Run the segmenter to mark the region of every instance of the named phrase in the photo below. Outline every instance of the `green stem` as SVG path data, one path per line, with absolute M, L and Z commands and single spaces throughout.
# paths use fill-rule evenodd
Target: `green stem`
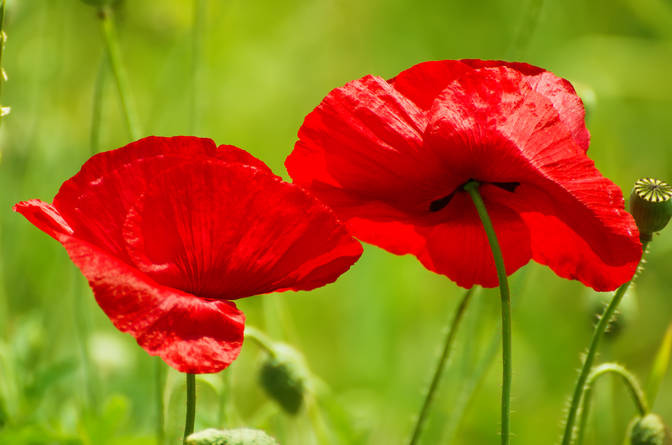
M 589 374 L 597 352 L 598 345 L 627 289 L 633 281 L 635 277 L 618 288 L 611 300 L 602 313 L 594 330 L 592 336 L 588 351 L 585 356 L 579 376 L 575 385 L 569 411 L 567 417 L 563 434 L 562 445 L 570 445 L 574 434 L 574 425 L 581 400 Z M 643 251 L 645 254 L 648 242 L 643 242 Z
M 583 444 L 583 437 L 589 414 L 593 388 L 596 381 L 599 377 L 608 373 L 613 373 L 621 377 L 628 388 L 632 396 L 636 406 L 641 416 L 645 416 L 650 409 L 643 391 L 636 377 L 621 365 L 614 363 L 605 363 L 594 368 L 588 377 L 584 389 L 579 426 L 577 430 L 577 445 Z
M 491 248 L 499 282 L 501 301 L 502 331 L 502 356 L 503 360 L 501 412 L 501 445 L 508 445 L 510 440 L 510 401 L 512 374 L 511 362 L 512 358 L 511 345 L 511 307 L 509 286 L 502 254 L 494 228 L 489 216 L 487 210 L 478 190 L 479 182 L 471 180 L 463 187 L 469 194 L 476 208 L 486 233 Z
M 109 61 L 116 83 L 129 134 L 132 140 L 136 140 L 140 137 L 141 131 L 131 101 L 130 90 L 127 77 L 122 63 L 120 50 L 110 7 L 101 7 L 98 11 L 98 16 L 100 20 L 101 28 Z
M 489 370 L 499 351 L 501 331 L 501 319 L 497 324 L 481 356 L 473 366 L 465 366 L 462 375 L 461 390 L 452 408 L 451 412 L 457 415 L 451 415 L 447 421 L 441 439 L 436 443 L 448 445 L 454 442 L 460 426 L 470 404 L 481 387 Z M 515 310 L 516 305 L 520 305 L 525 295 L 523 291 L 525 284 L 529 280 L 530 268 L 524 268 L 517 273 L 515 280 L 511 280 L 511 293 L 517 295 L 516 301 L 512 301 L 512 310 Z M 476 348 L 475 344 L 471 345 L 465 340 L 469 336 L 476 338 L 477 332 L 473 329 L 464 337 L 462 358 L 468 349 Z M 475 315 L 471 318 L 482 325 L 484 314 L 483 310 L 477 310 Z
M 89 328 L 88 305 L 88 299 L 84 299 L 84 291 L 79 281 L 79 275 L 77 270 L 73 268 L 73 295 L 75 324 L 82 363 L 82 372 L 85 383 L 89 410 L 90 409 L 97 413 L 98 402 L 97 391 L 97 382 L 95 379 L 95 375 L 92 369 L 91 359 L 87 345 L 87 340 L 90 336 Z
M 276 356 L 275 350 L 273 347 L 273 341 L 265 334 L 260 330 L 252 326 L 245 326 L 244 337 L 245 338 L 253 341 L 270 355 L 274 357 Z
M 500 337 L 499 326 L 497 326 L 497 330 L 492 336 L 486 348 L 485 352 L 476 365 L 473 371 L 468 377 L 462 387 L 461 392 L 453 408 L 452 412 L 458 415 L 451 415 L 447 422 L 447 426 L 438 443 L 447 445 L 452 443 L 455 439 L 456 434 L 469 405 L 479 388 L 484 382 L 486 375 L 497 355 L 500 343 L 499 338 Z
M 100 133 L 102 110 L 103 96 L 105 81 L 107 70 L 107 61 L 104 56 L 100 63 L 100 64 L 94 87 L 92 109 L 92 115 L 90 137 L 90 148 L 91 154 L 96 154 L 100 148 Z
M 187 396 L 186 405 L 186 414 L 185 429 L 184 434 L 183 443 L 186 444 L 186 440 L 189 435 L 193 433 L 194 429 L 195 416 L 196 400 L 196 391 L 195 374 L 186 374 Z
M 524 53 L 528 46 L 540 20 L 542 8 L 543 10 L 544 0 L 530 0 L 528 7 L 525 10 L 525 16 L 524 16 L 517 33 L 508 51 L 508 56 L 509 60 L 516 60 Z
M 7 81 L 7 75 L 2 65 L 2 57 L 7 37 L 4 26 L 5 8 L 6 0 L 0 0 L 0 95 L 1 95 L 4 83 Z M 10 111 L 10 107 L 4 107 L 0 106 L 0 123 L 2 122 L 2 118 L 7 115 Z
M 217 424 L 219 428 L 223 429 L 227 426 L 231 425 L 231 420 L 232 420 L 227 411 L 230 404 L 230 391 L 231 387 L 230 380 L 230 372 L 222 372 L 220 375 L 221 390 L 219 395 L 218 418 Z
M 318 403 L 317 398 L 315 394 L 311 394 L 307 399 L 307 408 L 308 414 L 313 430 L 313 432 L 317 441 L 320 445 L 331 445 L 333 442 L 322 415 Z
M 191 68 L 192 86 L 190 107 L 189 134 L 198 134 L 199 112 L 198 114 L 199 104 L 199 86 L 201 82 L 201 67 L 203 40 L 203 33 L 205 26 L 205 19 L 207 12 L 207 2 L 204 0 L 193 0 L 192 44 L 192 53 Z
M 163 401 L 166 370 L 163 361 L 159 358 L 155 358 L 155 391 L 156 415 L 156 421 L 155 430 L 158 445 L 163 445 L 165 442 L 165 437 L 164 426 L 165 422 L 164 415 L 164 399 Z
M 0 40 L 0 62 L 2 61 L 2 57 L 4 50 L 4 46 L 6 38 L 4 31 L 4 23 L 6 0 L 0 0 L 0 33 L 2 38 Z M 2 78 L 4 81 L 4 72 Z M 0 80 L 0 87 L 2 83 Z M 1 92 L 1 87 L 0 90 Z
M 419 414 L 416 421 L 409 445 L 416 445 L 422 432 L 422 428 L 428 414 L 435 395 L 438 389 L 446 362 L 450 354 L 456 333 L 475 288 L 473 287 L 466 291 L 454 314 L 445 338 L 442 351 L 436 366 L 433 377 L 425 397 Z

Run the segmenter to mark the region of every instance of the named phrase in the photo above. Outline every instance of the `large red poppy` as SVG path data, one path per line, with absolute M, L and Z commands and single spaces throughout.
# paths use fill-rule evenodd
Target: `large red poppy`
M 584 107 L 569 82 L 542 69 L 527 64 L 474 60 L 423 62 L 388 80 L 369 75 L 330 92 L 319 106 L 306 117 L 294 150 L 285 163 L 294 182 L 306 188 L 330 205 L 358 238 L 397 254 L 413 254 L 429 269 L 447 276 L 465 288 L 477 284 L 492 288 L 498 282 L 490 248 L 473 203 L 461 187 L 471 179 L 481 182 L 480 189 L 503 250 L 508 275 L 532 259 L 548 266 L 561 277 L 576 279 L 600 291 L 615 289 L 634 274 L 641 252 L 636 226 L 625 209 L 621 190 L 600 174 L 586 154 L 590 138 L 584 123 Z
M 309 290 L 332 282 L 360 257 L 362 249 L 327 207 L 295 185 L 284 182 L 272 173 L 265 164 L 241 149 L 231 146 L 216 146 L 212 140 L 192 137 L 148 137 L 118 149 L 93 156 L 74 177 L 65 182 L 51 204 L 36 200 L 18 203 L 14 208 L 39 228 L 60 242 L 88 280 L 101 307 L 117 328 L 132 335 L 149 354 L 159 356 L 177 370 L 190 373 L 216 372 L 226 367 L 237 357 L 243 342 L 244 314 L 229 300 L 281 290 Z

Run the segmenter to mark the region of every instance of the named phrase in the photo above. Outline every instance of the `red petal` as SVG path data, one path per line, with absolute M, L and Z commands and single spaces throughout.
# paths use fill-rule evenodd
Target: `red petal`
M 589 145 L 590 135 L 585 126 L 585 111 L 582 102 L 569 82 L 544 69 L 523 63 L 499 61 L 488 61 L 474 59 L 433 61 L 418 64 L 402 72 L 397 76 L 389 81 L 395 88 L 423 109 L 429 109 L 436 98 L 448 85 L 466 73 L 474 69 L 504 66 L 518 71 L 532 89 L 550 100 L 560 117 L 561 122 L 568 128 L 576 144 L 585 151 Z
M 551 102 L 558 113 L 560 120 L 570 132 L 575 143 L 585 151 L 589 148 L 590 135 L 585 125 L 585 110 L 582 101 L 569 81 L 541 68 L 524 63 L 497 61 L 484 61 L 472 59 L 462 61 L 475 68 L 504 66 L 514 69 L 522 74 L 525 80 L 532 89 L 543 96 Z
M 145 275 L 116 258 L 84 241 L 69 236 L 63 243 L 73 261 L 87 278 L 93 290 L 98 303 L 117 328 L 134 336 L 140 345 L 151 355 L 158 355 L 169 365 L 181 372 L 190 373 L 206 373 L 217 372 L 225 368 L 237 357 L 243 343 L 244 316 L 232 303 L 219 300 L 206 300 L 187 293 L 158 284 Z
M 561 276 L 576 279 L 599 290 L 611 290 L 628 280 L 634 272 L 641 253 L 634 222 L 623 208 L 623 199 L 620 190 L 596 170 L 593 163 L 576 144 L 549 101 L 526 85 L 519 73 L 503 66 L 473 72 L 465 75 L 445 90 L 437 99 L 432 110 L 432 121 L 428 128 L 427 147 L 439 151 L 443 149 L 446 160 L 467 169 L 473 178 L 493 182 L 518 182 L 522 184 L 506 205 L 515 206 L 530 227 L 534 259 L 548 265 Z M 460 146 L 461 150 L 444 150 L 446 146 Z M 518 197 L 527 190 L 527 200 Z
M 216 155 L 217 159 L 232 163 L 237 163 L 254 167 L 259 169 L 267 173 L 272 173 L 271 169 L 262 161 L 256 158 L 244 150 L 232 145 L 220 145 L 217 149 Z
M 118 149 L 98 154 L 87 161 L 76 175 L 64 183 L 54 200 L 54 205 L 75 231 L 76 236 L 104 249 L 123 259 L 127 260 L 124 244 L 121 234 L 127 211 L 145 189 L 149 180 L 155 175 L 168 168 L 199 159 L 219 159 L 231 162 L 244 162 L 270 172 L 264 164 L 242 150 L 232 146 L 220 146 L 218 149 L 212 140 L 193 137 L 147 137 Z
M 366 121 L 356 118 L 404 104 L 404 110 L 413 107 L 375 78 L 367 77 L 332 92 L 306 119 L 294 152 L 286 163 L 291 176 L 334 208 L 356 236 L 398 254 L 413 253 L 430 269 L 447 275 L 465 287 L 475 283 L 493 285 L 496 280 L 485 238 L 477 238 L 481 224 L 475 213 L 468 213 L 466 205 L 455 207 L 464 196 L 458 187 L 471 178 L 484 183 L 481 189 L 503 245 L 506 266 L 509 273 L 527 262 L 532 255 L 565 277 L 578 279 L 599 290 L 612 289 L 630 278 L 642 253 L 631 217 L 624 212 L 621 192 L 598 172 L 585 154 L 587 137 L 582 138 L 583 112 L 570 86 L 549 73 L 531 65 L 476 61 L 423 63 L 389 81 L 419 107 L 414 116 L 425 110 L 429 121 L 421 141 L 376 147 L 376 137 L 396 131 L 401 135 L 417 130 L 422 119 L 405 121 L 398 114 L 381 113 L 379 119 Z M 523 206 L 517 196 L 488 183 L 520 183 L 524 193 L 529 188 L 544 195 L 544 203 L 529 198 L 536 209 Z M 433 204 L 453 196 L 448 206 L 429 213 Z M 386 152 L 409 158 L 407 162 L 398 162 Z M 558 243 L 550 228 L 558 231 Z
M 623 199 L 619 188 L 598 173 L 590 161 L 581 163 L 578 159 L 571 171 L 574 179 L 561 184 L 543 183 L 541 179 L 537 185 L 520 185 L 509 204 L 519 212 L 530 230 L 533 259 L 539 263 L 547 265 L 559 276 L 580 281 L 598 291 L 607 291 L 615 289 L 633 276 L 642 253 L 635 224 L 632 218 L 623 208 Z
M 322 194 L 330 204 L 336 203 L 336 208 L 352 233 L 363 241 L 383 248 L 397 255 L 412 254 L 418 258 L 427 269 L 445 275 L 462 287 L 468 288 L 476 284 L 491 287 L 499 285 L 490 247 L 479 217 L 471 200 L 464 191 L 457 192 L 446 207 L 435 213 L 426 211 L 424 215 L 404 213 L 379 201 L 343 200 L 345 193 L 332 194 L 333 190 Z M 531 259 L 530 240 L 528 229 L 519 215 L 507 207 L 505 197 L 511 194 L 495 186 L 484 184 L 480 189 L 496 230 L 503 253 L 507 273 L 511 274 Z
M 497 67 L 471 71 L 465 74 L 444 90 L 436 99 L 430 113 L 430 121 L 425 136 L 425 149 L 431 151 L 447 165 L 459 170 L 461 176 L 488 182 L 498 182 L 523 181 L 541 165 L 563 162 L 568 158 L 588 159 L 583 151 L 574 142 L 549 100 L 531 89 L 519 72 L 505 67 Z M 575 167 L 570 163 L 566 166 L 570 171 Z
M 137 267 L 159 282 L 204 297 L 232 299 L 285 289 L 311 289 L 332 282 L 360 257 L 362 249 L 325 206 L 294 185 L 283 182 L 275 176 L 253 168 L 214 161 L 185 164 L 156 176 L 143 196 L 129 213 L 124 230 L 128 250 Z
M 381 78 L 368 76 L 331 91 L 318 107 L 307 116 L 299 132 L 299 140 L 285 164 L 295 182 L 314 191 L 318 187 L 332 187 L 346 189 L 348 193 L 357 194 L 364 200 L 388 197 L 396 206 L 416 208 L 423 205 L 422 200 L 436 193 L 437 185 L 434 180 L 437 176 L 442 177 L 444 171 L 422 148 L 422 137 L 426 124 L 425 113 L 395 90 Z
M 444 60 L 440 61 L 430 61 L 421 63 L 401 72 L 395 77 L 387 81 L 403 95 L 412 101 L 423 110 L 429 110 L 435 99 L 448 85 L 461 76 L 464 72 L 471 71 L 472 68 L 458 60 Z
M 38 228 L 60 242 L 64 237 L 72 235 L 73 230 L 63 218 L 57 209 L 50 204 L 44 202 L 36 199 L 17 203 L 12 209 L 21 214 Z

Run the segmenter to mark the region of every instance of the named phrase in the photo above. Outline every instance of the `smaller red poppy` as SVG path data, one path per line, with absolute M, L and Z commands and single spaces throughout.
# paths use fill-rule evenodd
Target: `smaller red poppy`
M 295 185 L 284 182 L 261 161 L 235 146 L 216 146 L 212 140 L 193 137 L 148 137 L 118 149 L 95 155 L 83 165 L 81 171 L 64 183 L 51 204 L 36 200 L 17 203 L 13 208 L 40 229 L 60 242 L 88 280 L 98 303 L 117 328 L 132 335 L 149 354 L 157 355 L 178 371 L 190 373 L 218 372 L 228 366 L 238 355 L 243 342 L 244 316 L 231 300 L 254 295 L 286 290 L 309 290 L 334 281 L 358 259 L 362 251 L 361 245 L 351 237 L 330 209 Z
M 612 290 L 632 277 L 642 254 L 637 229 L 630 215 L 625 210 L 621 189 L 600 174 L 586 154 L 590 136 L 585 126 L 583 105 L 570 83 L 543 69 L 522 63 L 474 60 L 447 60 L 417 64 L 389 81 L 369 75 L 331 91 L 305 119 L 293 152 L 286 160 L 287 169 L 294 182 L 306 188 L 332 207 L 356 237 L 397 254 L 414 254 L 426 268 L 445 275 L 467 289 L 473 285 L 496 286 L 498 282 L 490 248 L 475 207 L 462 187 L 470 180 L 477 180 L 502 248 L 506 270 L 509 275 L 532 259 L 548 266 L 561 277 L 575 279 L 600 291 Z

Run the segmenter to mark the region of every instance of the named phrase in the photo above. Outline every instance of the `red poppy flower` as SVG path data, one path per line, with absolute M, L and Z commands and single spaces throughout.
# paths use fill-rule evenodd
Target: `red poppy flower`
M 212 140 L 192 137 L 148 137 L 118 149 L 93 156 L 74 177 L 65 182 L 51 204 L 36 200 L 18 203 L 14 208 L 39 228 L 60 242 L 88 280 L 101 307 L 117 328 L 132 335 L 149 354 L 159 356 L 177 370 L 190 373 L 216 372 L 226 367 L 237 357 L 243 342 L 244 316 L 230 300 L 253 295 L 285 290 L 308 290 L 330 283 L 349 268 L 361 255 L 361 245 L 351 237 L 327 207 L 295 185 L 284 182 L 262 162 L 234 146 L 216 146 Z
M 589 142 L 582 103 L 569 82 L 542 69 L 527 64 L 496 61 L 465 60 L 426 62 L 412 67 L 389 81 L 369 75 L 331 91 L 317 108 L 306 117 L 294 150 L 285 163 L 294 182 L 310 190 L 334 209 L 356 237 L 397 254 L 414 254 L 426 268 L 447 276 L 465 288 L 477 284 L 492 288 L 498 282 L 490 248 L 474 205 L 461 187 L 471 179 L 481 182 L 480 190 L 501 244 L 508 275 L 532 259 L 551 268 L 559 276 L 578 280 L 600 291 L 616 288 L 634 274 L 641 252 L 636 226 L 624 207 L 621 190 L 600 174 L 586 154 Z

